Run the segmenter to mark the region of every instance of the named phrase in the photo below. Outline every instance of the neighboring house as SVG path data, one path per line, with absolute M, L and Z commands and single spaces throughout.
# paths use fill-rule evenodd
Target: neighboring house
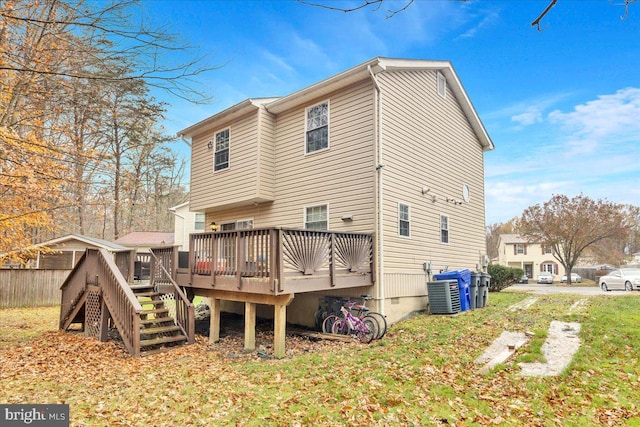
M 132 232 L 114 241 L 117 243 L 131 249 L 135 249 L 141 253 L 148 253 L 152 247 L 166 246 L 170 246 L 174 245 L 174 233 L 170 232 Z
M 560 274 L 559 264 L 553 255 L 553 248 L 529 241 L 516 234 L 501 234 L 499 237 L 499 248 L 498 263 L 505 266 L 520 268 L 524 270 L 527 277 L 535 280 L 540 272 L 548 272 L 554 275 Z
M 38 269 L 51 269 L 55 270 L 64 269 L 72 269 L 76 264 L 84 253 L 86 249 L 105 249 L 111 252 L 128 249 L 126 247 L 119 244 L 100 239 L 79 235 L 73 234 L 57 238 L 35 245 L 34 248 L 40 248 L 44 247 L 48 250 L 37 252 L 37 257 L 29 262 L 26 267 Z
M 186 202 L 179 205 L 169 208 L 169 210 L 174 216 L 174 244 L 178 247 L 180 251 L 189 251 L 189 234 L 196 232 L 201 232 L 205 231 L 205 214 L 198 212 L 191 212 L 189 208 L 189 203 Z
M 427 308 L 426 283 L 439 270 L 461 267 L 474 269 L 486 259 L 485 224 L 484 152 L 495 148 L 450 62 L 440 61 L 376 58 L 282 98 L 248 99 L 181 131 L 179 136 L 192 139 L 190 210 L 206 213 L 205 224 L 216 223 L 223 230 L 274 227 L 288 227 L 374 234 L 375 277 L 374 286 L 342 292 L 356 297 L 363 293 L 374 294 L 377 309 L 386 313 L 392 323 L 414 311 Z M 337 292 L 297 294 L 287 313 L 289 322 L 306 323 L 316 309 L 321 296 Z

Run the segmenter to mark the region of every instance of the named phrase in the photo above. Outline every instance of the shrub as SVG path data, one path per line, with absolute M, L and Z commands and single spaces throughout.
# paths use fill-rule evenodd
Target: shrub
M 489 291 L 492 292 L 498 292 L 520 281 L 524 275 L 524 271 L 519 268 L 508 267 L 495 264 L 488 265 L 488 272 L 491 276 Z

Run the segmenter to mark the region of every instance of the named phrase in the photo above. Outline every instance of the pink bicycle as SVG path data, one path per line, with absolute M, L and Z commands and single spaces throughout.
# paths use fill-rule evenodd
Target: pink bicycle
M 335 317 L 331 326 L 331 332 L 335 334 L 341 334 L 345 335 L 354 334 L 362 343 L 370 343 L 374 338 L 379 327 L 375 324 L 376 320 L 372 318 L 367 318 L 361 319 L 353 315 L 350 310 L 355 306 L 356 302 L 348 302 L 339 309 L 344 317 Z

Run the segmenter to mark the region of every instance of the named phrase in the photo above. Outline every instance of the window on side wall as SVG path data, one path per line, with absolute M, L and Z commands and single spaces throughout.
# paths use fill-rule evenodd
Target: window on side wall
M 318 205 L 318 206 L 305 207 L 305 221 L 304 228 L 311 230 L 328 230 L 328 205 Z
M 410 208 L 408 204 L 398 203 L 398 235 L 405 237 L 410 237 Z
M 449 243 L 449 225 L 448 216 L 442 215 L 440 217 L 440 231 L 441 243 Z
M 224 170 L 229 168 L 229 155 L 230 135 L 229 128 L 224 130 L 216 133 L 215 136 L 214 168 L 214 171 Z
M 440 72 L 437 72 L 437 91 L 439 95 L 443 98 L 446 98 L 446 79 L 444 75 Z
M 203 213 L 195 213 L 195 219 L 194 230 L 197 231 L 204 231 L 205 229 L 205 214 Z
M 306 136 L 305 153 L 307 154 L 327 149 L 329 148 L 329 101 L 307 108 L 306 113 Z

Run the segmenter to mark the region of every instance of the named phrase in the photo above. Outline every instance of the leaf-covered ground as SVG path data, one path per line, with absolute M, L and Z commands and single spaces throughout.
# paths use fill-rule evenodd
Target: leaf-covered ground
M 205 337 L 198 337 L 196 344 L 145 358 L 130 358 L 118 342 L 100 343 L 77 334 L 55 331 L 57 313 L 54 309 L 32 310 L 38 325 L 30 326 L 22 321 L 30 317 L 14 310 L 0 310 L 0 334 L 11 339 L 0 338 L 0 403 L 69 403 L 72 426 L 187 426 L 191 425 L 282 426 L 384 425 L 457 426 L 501 425 L 512 426 L 640 426 L 638 356 L 640 348 L 640 294 L 621 297 L 594 297 L 576 311 L 569 308 L 582 297 L 569 295 L 544 296 L 527 309 L 507 310 L 527 296 L 519 294 L 492 294 L 487 308 L 452 316 L 421 315 L 393 326 L 383 339 L 369 345 L 325 341 L 313 342 L 298 336 L 287 336 L 287 356 L 283 361 L 242 353 L 242 336 L 230 329 L 220 344 L 210 345 Z M 581 321 L 583 343 L 571 366 L 561 377 L 520 377 L 517 362 L 537 359 L 544 332 L 552 320 Z M 486 375 L 479 375 L 474 360 L 503 330 L 535 332 L 540 338 L 519 349 L 515 358 Z M 268 325 L 257 333 L 257 340 L 270 354 L 272 338 Z

